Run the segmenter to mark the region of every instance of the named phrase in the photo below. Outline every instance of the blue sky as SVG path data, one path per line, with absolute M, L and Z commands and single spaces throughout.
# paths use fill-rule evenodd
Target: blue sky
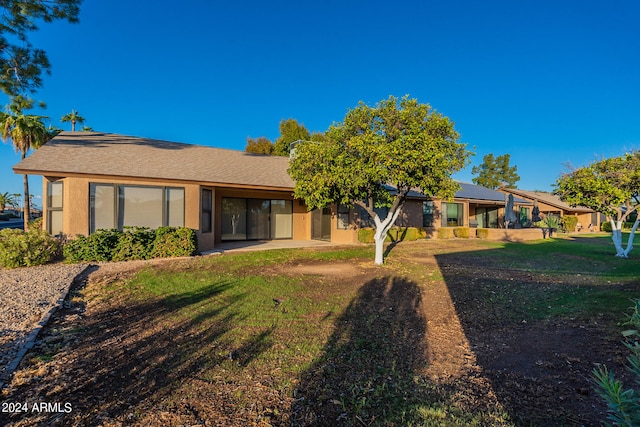
M 53 124 L 69 130 L 58 118 L 74 109 L 87 119 L 86 125 L 100 131 L 243 150 L 247 137 L 277 138 L 280 119 L 295 118 L 312 131 L 323 131 L 361 100 L 372 105 L 390 95 L 410 95 L 454 120 L 463 140 L 476 152 L 469 167 L 455 178 L 471 182 L 471 167 L 481 162 L 484 154 L 509 154 L 521 177 L 519 188 L 548 190 L 568 163 L 577 167 L 601 157 L 615 156 L 640 146 L 640 3 L 634 0 L 590 1 L 397 1 L 329 0 L 313 2 L 295 1 L 215 1 L 195 0 L 146 2 L 115 0 L 106 2 L 84 1 L 79 24 L 60 22 L 45 24 L 30 37 L 34 45 L 47 50 L 53 71 L 35 97 L 49 105 L 42 113 L 50 117 Z M 0 144 L 0 192 L 22 192 L 21 178 L 10 169 L 20 159 L 8 144 Z M 32 193 L 41 195 L 41 178 L 31 177 Z

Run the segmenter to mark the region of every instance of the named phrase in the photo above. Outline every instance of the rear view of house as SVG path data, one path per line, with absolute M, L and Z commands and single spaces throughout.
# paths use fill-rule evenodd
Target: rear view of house
M 209 250 L 226 241 L 289 239 L 298 240 L 320 239 L 340 243 L 353 243 L 357 241 L 357 229 L 370 225 L 367 215 L 358 209 L 340 205 L 308 211 L 304 201 L 293 198 L 294 183 L 287 173 L 289 159 L 284 157 L 260 155 L 239 151 L 96 132 L 63 132 L 14 167 L 16 173 L 43 176 L 43 208 L 44 226 L 51 234 L 88 235 L 99 229 L 122 229 L 129 226 L 156 228 L 160 226 L 188 227 L 197 231 L 200 251 Z M 421 227 L 431 230 L 430 235 L 439 227 L 476 227 L 497 228 L 504 213 L 504 194 L 463 182 L 454 199 L 447 201 L 434 200 L 416 191 L 410 194 L 396 225 Z M 526 218 L 532 203 L 518 197 L 522 218 Z

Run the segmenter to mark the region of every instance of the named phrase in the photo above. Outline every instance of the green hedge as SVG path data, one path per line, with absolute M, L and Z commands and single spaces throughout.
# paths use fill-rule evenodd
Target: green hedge
M 453 229 L 454 236 L 460 238 L 469 238 L 470 236 L 470 231 L 469 227 L 457 227 Z
M 64 256 L 66 262 L 114 261 L 135 260 L 141 260 L 160 257 L 191 256 L 197 254 L 197 238 L 194 230 L 187 228 L 161 227 L 154 231 L 144 227 L 131 227 L 122 232 L 117 230 L 98 230 L 88 237 L 79 236 L 74 240 L 67 241 L 63 249 Z
M 51 236 L 45 231 L 39 228 L 33 227 L 27 232 L 17 229 L 6 229 L 0 230 L 0 267 L 9 268 L 40 265 L 48 262 L 59 252 L 59 241 Z
M 442 227 L 437 229 L 438 238 L 441 239 L 449 239 L 454 237 L 454 228 Z
M 191 256 L 197 253 L 197 237 L 194 230 L 187 228 L 161 227 L 156 230 L 152 254 L 153 257 L 164 257 Z
M 489 229 L 485 228 L 479 228 L 477 229 L 476 230 L 476 234 L 477 238 L 482 239 L 488 239 L 489 237 Z
M 601 231 L 606 232 L 612 232 L 612 230 L 611 223 L 607 221 L 608 222 L 603 222 L 601 225 Z M 624 222 L 622 226 L 622 230 L 625 231 L 630 231 L 633 226 L 634 222 Z
M 572 232 L 576 231 L 576 228 L 579 221 L 578 222 L 578 217 L 570 215 L 569 215 L 562 217 L 562 225 L 566 232 Z
M 414 241 L 422 238 L 426 238 L 427 233 L 425 228 L 411 227 L 392 227 L 387 233 L 385 240 L 386 242 L 401 241 Z M 362 228 L 358 230 L 358 241 L 362 243 L 374 243 L 375 228 Z

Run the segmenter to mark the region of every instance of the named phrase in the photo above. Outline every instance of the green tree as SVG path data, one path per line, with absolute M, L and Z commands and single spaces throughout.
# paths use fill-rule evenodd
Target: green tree
M 288 156 L 290 149 L 290 144 L 298 140 L 306 141 L 311 139 L 311 135 L 304 125 L 297 122 L 297 120 L 291 118 L 286 120 L 281 120 L 279 127 L 281 136 L 275 140 L 273 155 Z
M 85 123 L 85 118 L 81 116 L 80 116 L 78 112 L 72 109 L 71 113 L 69 113 L 61 117 L 61 122 L 65 123 L 66 122 L 70 122 L 72 126 L 71 131 L 75 133 L 75 129 L 76 123 L 81 124 Z
M 322 142 L 305 142 L 299 145 L 290 163 L 289 172 L 295 183 L 294 196 L 304 199 L 309 209 L 320 208 L 335 203 L 361 207 L 372 217 L 376 227 L 374 237 L 376 249 L 375 264 L 383 264 L 383 245 L 387 232 L 395 223 L 410 190 L 421 190 L 426 197 L 452 198 L 459 186 L 450 176 L 467 164 L 470 153 L 461 142 L 452 121 L 433 110 L 428 104 L 421 104 L 407 96 L 400 99 L 392 96 L 372 107 L 360 102 L 358 106 L 347 113 L 343 122 L 332 125 L 326 133 L 326 140 Z M 389 207 L 387 217 L 381 218 L 374 208 Z
M 616 256 L 626 258 L 633 247 L 634 234 L 639 224 L 640 216 L 635 220 L 629 236 L 626 248 L 623 247 L 622 236 L 622 227 L 624 223 L 640 206 L 640 150 L 620 156 L 596 161 L 587 166 L 575 169 L 562 175 L 556 182 L 554 192 L 564 201 L 573 206 L 584 206 L 605 214 L 612 227 L 612 237 L 616 250 Z
M 44 116 L 30 115 L 24 114 L 24 110 L 33 108 L 33 101 L 19 96 L 14 98 L 7 108 L 7 112 L 0 113 L 0 125 L 2 129 L 1 137 L 4 142 L 11 141 L 16 151 L 21 153 L 21 158 L 25 159 L 29 150 L 38 148 L 49 140 L 51 136 L 43 122 Z M 23 175 L 24 195 L 24 202 L 23 206 L 24 220 L 24 228 L 27 232 L 30 215 L 30 204 L 28 175 Z
M 15 208 L 18 206 L 18 202 L 14 193 L 4 192 L 4 193 L 0 193 L 0 212 L 4 212 L 7 206 Z
M 274 145 L 268 138 L 264 137 L 259 137 L 254 139 L 249 137 L 247 140 L 247 144 L 244 151 L 251 153 L 272 155 L 274 150 Z
M 0 90 L 11 97 L 27 93 L 34 93 L 36 89 L 42 85 L 42 73 L 50 73 L 50 63 L 46 54 L 42 49 L 34 48 L 29 41 L 28 34 L 38 29 L 38 24 L 42 22 L 49 23 L 56 20 L 66 20 L 73 23 L 78 22 L 80 0 L 5 0 L 0 3 L 0 74 Z
M 480 165 L 472 167 L 472 174 L 477 174 L 478 176 L 472 179 L 473 183 L 491 189 L 497 189 L 501 187 L 516 188 L 516 182 L 520 180 L 520 177 L 517 173 L 517 166 L 510 166 L 510 154 L 506 154 L 496 157 L 492 154 L 488 154 L 483 157 L 483 161 Z

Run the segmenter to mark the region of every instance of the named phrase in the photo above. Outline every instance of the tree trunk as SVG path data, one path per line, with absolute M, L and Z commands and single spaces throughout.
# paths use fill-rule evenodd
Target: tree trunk
M 388 231 L 395 223 L 401 211 L 404 204 L 404 197 L 399 195 L 393 203 L 387 214 L 386 218 L 381 219 L 375 211 L 373 206 L 373 202 L 370 198 L 370 204 L 368 205 L 363 202 L 357 201 L 353 203 L 364 208 L 374 221 L 376 230 L 374 235 L 375 249 L 375 254 L 374 265 L 383 265 L 384 261 L 384 243 Z
M 628 254 L 632 247 L 633 237 L 633 233 L 630 235 L 627 246 L 626 251 L 623 246 L 622 231 L 623 220 L 619 220 L 609 219 L 612 227 L 612 240 L 614 244 L 616 251 L 616 256 L 623 258 L 628 258 Z M 635 225 L 634 223 L 634 233 L 637 226 L 637 220 Z
M 374 235 L 374 239 L 376 248 L 374 264 L 377 265 L 383 265 L 384 261 L 384 242 L 390 228 L 394 225 L 396 220 L 399 215 L 402 206 L 396 206 L 395 209 L 391 209 L 384 220 L 380 219 L 377 214 L 373 218 L 376 225 L 376 231 Z
M 629 235 L 626 249 L 624 251 L 624 257 L 627 258 L 629 254 L 633 247 L 633 242 L 635 233 L 640 223 L 640 216 L 634 223 Z
M 374 238 L 375 242 L 375 254 L 374 265 L 383 265 L 384 261 L 384 241 L 386 236 L 386 232 L 382 237 L 378 237 L 377 232 Z
M 23 227 L 25 232 L 29 231 L 28 230 L 28 225 L 30 217 L 30 207 L 29 192 L 28 175 L 23 175 L 24 194 L 23 217 L 24 226 Z

